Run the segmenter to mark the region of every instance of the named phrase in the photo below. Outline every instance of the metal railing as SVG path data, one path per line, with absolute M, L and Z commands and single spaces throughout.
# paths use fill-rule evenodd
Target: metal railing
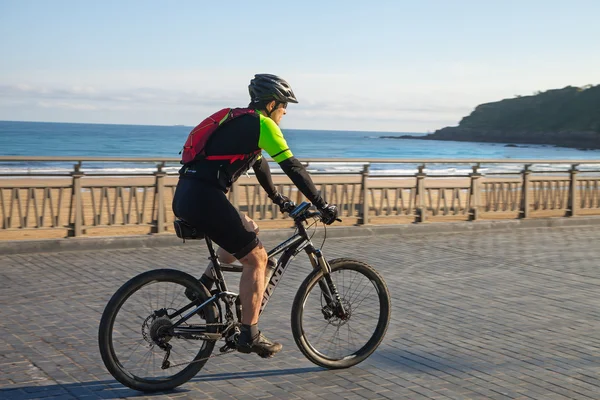
M 372 159 L 309 159 L 302 162 L 310 168 L 319 164 L 354 165 L 355 171 L 340 173 L 317 171 L 310 173 L 326 201 L 338 205 L 342 219 L 353 224 L 417 222 L 444 220 L 468 220 L 504 218 L 522 218 L 600 214 L 600 160 L 542 160 Z M 176 167 L 179 160 L 167 158 L 45 157 L 24 157 L 0 156 L 1 165 L 21 165 L 28 162 L 28 170 L 15 173 L 9 168 L 0 173 L 0 231 L 39 229 L 64 229 L 71 236 L 82 236 L 88 229 L 121 226 L 141 226 L 156 234 L 171 231 L 172 220 L 171 201 L 177 184 Z M 235 183 L 228 195 L 233 205 L 257 221 L 278 221 L 286 218 L 271 202 L 254 178 L 244 178 Z M 110 172 L 84 168 L 98 162 L 106 163 L 149 163 L 148 171 Z M 278 191 L 299 202 L 305 198 L 284 175 L 275 174 Z M 394 164 L 414 167 L 414 173 L 382 174 L 372 170 L 373 165 Z M 434 168 L 444 165 L 467 166 L 471 169 L 464 173 L 442 174 Z M 489 166 L 509 165 L 519 166 L 518 171 L 483 173 Z M 36 165 L 71 162 L 73 167 L 45 171 Z M 588 167 L 584 170 L 579 169 L 582 164 Z M 544 170 L 535 168 L 544 165 Z

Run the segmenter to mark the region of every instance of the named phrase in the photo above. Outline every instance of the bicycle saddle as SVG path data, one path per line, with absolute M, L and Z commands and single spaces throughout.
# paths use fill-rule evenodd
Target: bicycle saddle
M 201 231 L 184 220 L 182 219 L 175 219 L 174 222 L 174 228 L 177 236 L 185 241 L 186 240 L 203 239 L 206 235 Z

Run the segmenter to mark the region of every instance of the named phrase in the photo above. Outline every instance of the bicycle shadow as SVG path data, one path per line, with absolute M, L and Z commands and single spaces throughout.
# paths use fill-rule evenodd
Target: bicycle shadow
M 114 399 L 128 397 L 146 397 L 163 395 L 167 392 L 145 393 L 136 391 L 126 387 L 114 380 L 102 380 L 98 381 L 92 381 L 61 384 L 54 384 L 43 386 L 23 386 L 0 389 L 0 398 L 4 399 L 19 398 L 28 399 L 51 398 L 66 396 L 70 395 L 76 398 L 97 397 L 104 399 Z
M 150 393 L 139 392 L 124 386 L 115 380 L 93 381 L 42 386 L 23 386 L 0 389 L 0 399 L 21 398 L 33 399 L 42 398 L 52 398 L 69 395 L 76 398 L 94 396 L 104 399 L 108 399 L 144 397 L 162 396 L 168 394 L 192 392 L 185 385 L 170 391 Z M 238 379 L 260 378 L 317 372 L 325 369 L 318 367 L 278 369 L 226 373 L 200 374 L 188 382 L 192 383 L 211 382 Z
M 571 366 L 575 363 L 572 358 L 527 351 L 514 351 L 514 355 L 508 356 L 500 352 L 494 355 L 495 350 L 491 345 L 487 352 L 472 351 L 465 349 L 457 353 L 443 349 L 439 351 L 430 351 L 422 349 L 415 349 L 408 347 L 403 348 L 387 346 L 382 346 L 363 363 L 366 368 L 373 367 L 390 372 L 412 374 L 417 373 L 434 374 L 439 373 L 475 375 L 479 373 L 490 375 L 508 370 L 515 370 L 545 367 L 564 366 Z M 600 361 L 600 356 L 590 356 L 580 363 L 581 368 L 587 365 L 598 365 Z
M 305 373 L 312 373 L 326 370 L 327 369 L 315 366 L 315 367 L 294 368 L 250 371 L 226 373 L 219 373 L 203 375 L 199 375 L 193 378 L 190 382 L 205 382 L 238 379 L 262 378 L 267 377 L 289 375 L 295 375 Z

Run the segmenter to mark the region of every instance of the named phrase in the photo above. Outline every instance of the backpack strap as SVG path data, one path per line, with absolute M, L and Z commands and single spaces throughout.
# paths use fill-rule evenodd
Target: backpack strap
M 261 152 L 260 148 L 259 150 L 249 154 L 245 154 L 225 155 L 221 155 L 203 156 L 203 158 L 207 160 L 220 161 L 229 161 L 230 164 L 234 163 L 235 161 L 242 160 L 242 161 L 257 154 Z

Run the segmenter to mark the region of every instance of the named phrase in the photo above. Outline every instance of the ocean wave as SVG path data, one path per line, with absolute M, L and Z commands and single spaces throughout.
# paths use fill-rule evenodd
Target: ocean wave
M 52 166 L 40 165 L 20 165 L 15 163 L 13 166 L 0 166 L 0 174 L 19 175 L 47 174 L 48 175 L 70 175 L 74 170 L 74 165 L 70 164 L 62 166 L 56 165 Z M 157 167 L 140 164 L 132 166 L 116 166 L 112 167 L 100 166 L 81 166 L 80 171 L 88 175 L 124 175 L 128 174 L 137 175 L 141 174 L 150 175 L 157 171 Z M 182 166 L 166 166 L 161 169 L 168 174 L 176 173 Z
M 74 171 L 74 163 L 62 163 L 29 162 L 25 163 L 0 163 L 0 174 L 17 176 L 36 175 L 68 175 Z M 88 175 L 151 175 L 157 171 L 157 164 L 139 163 L 114 163 L 110 165 L 95 165 L 91 164 L 82 166 L 81 171 Z M 376 163 L 370 164 L 369 171 L 370 175 L 375 176 L 411 175 L 417 174 L 420 164 L 408 163 Z M 307 168 L 310 173 L 331 174 L 361 174 L 365 163 L 309 163 Z M 423 173 L 430 175 L 464 176 L 472 172 L 471 166 L 467 164 L 426 164 Z M 522 164 L 483 164 L 478 171 L 483 174 L 520 174 L 524 168 Z M 541 163 L 532 165 L 531 170 L 535 172 L 568 172 L 572 165 L 560 164 Z M 600 170 L 600 165 L 594 164 L 582 164 L 577 167 L 582 172 Z M 162 170 L 168 174 L 176 174 L 181 167 L 180 165 L 165 165 Z M 277 163 L 270 163 L 272 173 L 284 173 Z M 251 169 L 248 174 L 254 174 Z

